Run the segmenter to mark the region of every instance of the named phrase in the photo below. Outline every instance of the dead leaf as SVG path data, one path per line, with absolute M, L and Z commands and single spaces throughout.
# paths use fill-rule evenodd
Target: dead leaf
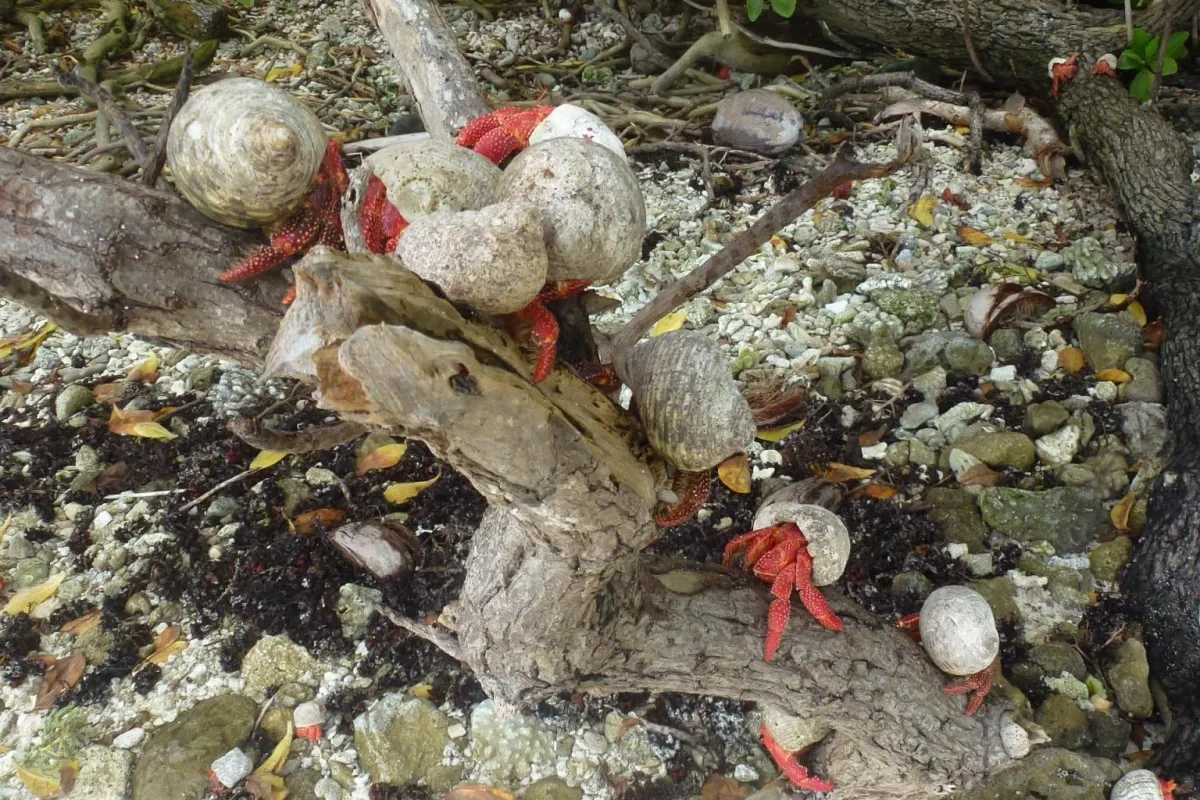
M 388 486 L 384 492 L 384 498 L 387 502 L 398 505 L 408 502 L 417 496 L 425 489 L 437 482 L 440 478 L 440 473 L 433 478 L 426 481 L 395 483 Z
M 80 636 L 95 628 L 100 621 L 102 616 L 100 609 L 92 609 L 81 616 L 64 624 L 60 629 L 61 632 L 77 636 Z
M 871 447 L 880 442 L 887 431 L 886 425 L 873 430 L 862 433 L 858 438 L 858 445 L 862 448 Z
M 290 524 L 295 533 L 306 536 L 315 533 L 318 523 L 326 530 L 334 528 L 345 519 L 345 511 L 332 508 L 321 508 L 298 515 Z
M 279 451 L 263 450 L 258 453 L 249 465 L 249 469 L 254 470 L 259 470 L 271 467 L 286 457 L 288 453 Z
M 299 60 L 286 67 L 280 67 L 269 70 L 265 77 L 265 82 L 277 82 L 289 78 L 294 78 L 299 76 L 303 69 L 303 65 Z
M 148 358 L 131 369 L 127 376 L 127 380 L 148 383 L 155 381 L 158 377 L 159 361 L 157 354 L 152 350 Z
M 1048 188 L 1054 184 L 1054 178 L 1033 179 L 1027 177 L 1017 178 L 1016 183 L 1022 186 L 1033 188 Z
M 956 229 L 956 234 L 970 245 L 981 247 L 989 245 L 994 243 L 994 239 L 985 233 L 969 227 L 963 226 Z
M 875 474 L 876 469 L 859 468 L 835 462 L 831 462 L 820 469 L 816 470 L 816 477 L 822 478 L 832 483 L 842 483 L 869 478 Z
M 806 424 L 804 420 L 777 428 L 761 429 L 756 432 L 756 438 L 764 441 L 773 443 L 781 441 L 789 435 L 804 428 Z
M 1120 532 L 1128 532 L 1130 529 L 1128 523 L 1131 512 L 1136 502 L 1136 495 L 1132 492 L 1124 496 L 1121 501 L 1114 506 L 1110 513 L 1110 518 L 1115 528 Z
M 43 675 L 37 693 L 37 697 L 34 707 L 34 711 L 47 710 L 53 707 L 58 698 L 64 695 L 78 683 L 83 674 L 86 667 L 86 658 L 82 653 L 76 652 L 63 659 L 58 659 Z
M 1132 382 L 1132 376 L 1128 373 L 1122 370 L 1113 368 L 1098 371 L 1095 376 L 1098 381 L 1107 381 L 1120 384 Z
M 1019 234 L 1012 232 L 1005 232 L 1004 238 L 1015 243 L 1037 247 L 1041 246 L 1033 240 Z
M 73 784 L 74 771 L 78 768 L 74 761 L 69 764 L 60 766 L 60 774 L 56 776 L 46 776 L 40 772 L 27 769 L 18 763 L 14 764 L 17 777 L 30 793 L 39 798 L 52 798 L 60 796 L 65 789 L 63 778 L 63 771 L 69 770 Z
M 23 361 L 32 357 L 40 345 L 51 334 L 58 329 L 54 323 L 46 323 L 36 332 L 28 332 L 12 337 L 0 340 L 0 359 L 6 359 L 19 352 Z
M 668 314 L 657 321 L 651 331 L 651 336 L 658 336 L 682 328 L 687 319 L 687 313 L 683 311 Z
M 431 684 L 423 683 L 412 687 L 408 692 L 414 697 L 425 700 L 431 700 L 433 697 L 433 692 L 434 688 Z
M 372 471 L 387 469 L 396 465 L 406 453 L 407 445 L 403 443 L 390 443 L 379 447 L 364 455 L 358 462 L 355 473 L 360 476 Z
M 933 211 L 936 207 L 938 202 L 937 198 L 931 195 L 923 195 L 914 203 L 909 205 L 907 210 L 909 217 L 928 229 L 934 225 Z
M 889 484 L 877 482 L 873 482 L 863 486 L 863 493 L 872 498 L 877 500 L 884 501 L 892 499 L 898 494 L 898 490 L 893 486 Z
M 1141 303 L 1135 300 L 1128 305 L 1126 309 L 1134 318 L 1140 326 L 1145 327 L 1147 323 L 1147 315 Z
M 958 481 L 961 486 L 978 486 L 987 488 L 996 486 L 1002 476 L 983 463 L 971 467 L 959 477 Z
M 106 467 L 96 479 L 95 484 L 96 491 L 105 494 L 119 492 L 124 486 L 130 474 L 130 468 L 126 462 L 122 461 Z
M 294 737 L 294 729 L 289 721 L 287 732 L 264 762 L 246 779 L 245 787 L 247 791 L 260 800 L 286 800 L 288 792 L 283 780 L 278 773 L 286 762 Z
M 104 403 L 111 402 L 119 396 L 125 384 L 124 382 L 114 382 L 96 385 L 92 390 L 95 400 L 99 403 Z
M 114 434 L 147 438 L 169 440 L 177 437 L 155 420 L 164 418 L 175 411 L 176 407 L 166 407 L 158 411 L 142 410 L 123 410 L 114 406 L 107 425 L 109 430 Z
M 63 572 L 53 576 L 43 583 L 20 591 L 12 596 L 3 610 L 3 614 L 13 616 L 24 613 L 30 613 L 35 607 L 53 596 L 66 577 L 67 573 Z
M 752 787 L 725 776 L 715 773 L 708 777 L 701 789 L 701 799 L 706 800 L 742 800 L 750 795 Z
M 481 784 L 464 784 L 453 788 L 442 800 L 517 800 L 514 796 L 506 791 Z
M 782 249 L 786 249 L 788 245 L 787 241 L 785 240 L 777 234 L 771 236 L 770 242 L 773 246 Z
M 732 491 L 741 494 L 749 494 L 751 490 L 751 470 L 747 456 L 743 454 L 738 454 L 722 462 L 718 467 L 718 476 L 721 482 Z
M 1062 368 L 1069 374 L 1074 375 L 1079 373 L 1083 369 L 1086 364 L 1086 359 L 1081 349 L 1071 346 L 1065 348 L 1059 352 L 1058 359 L 1058 365 Z
M 181 653 L 186 649 L 188 642 L 181 638 L 182 631 L 179 625 L 170 625 L 155 637 L 153 652 L 145 658 L 145 662 L 160 665 L 165 664 L 173 656 Z
M 1162 318 L 1161 317 L 1145 326 L 1144 331 L 1144 339 L 1146 350 L 1156 351 L 1160 348 L 1163 341 L 1165 331 Z

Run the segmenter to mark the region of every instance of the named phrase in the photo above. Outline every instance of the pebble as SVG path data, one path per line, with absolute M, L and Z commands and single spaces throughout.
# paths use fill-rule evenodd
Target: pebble
M 113 739 L 113 745 L 118 748 L 123 749 L 132 749 L 142 742 L 145 737 L 146 733 L 144 729 L 140 727 L 135 727 L 120 734 Z
M 923 402 L 910 405 L 901 416 L 900 424 L 904 429 L 913 430 L 921 427 L 938 416 L 938 408 L 936 404 L 929 402 Z
M 1157 367 L 1154 362 L 1144 358 L 1130 358 L 1125 362 L 1124 369 L 1133 378 L 1130 382 L 1120 386 L 1118 395 L 1121 402 L 1137 402 L 1162 403 L 1162 389 Z
M 65 387 L 56 397 L 54 405 L 55 416 L 60 422 L 64 422 L 81 410 L 93 404 L 95 400 L 91 390 L 81 385 L 74 384 Z
M 712 123 L 712 132 L 716 141 L 733 147 L 769 155 L 779 155 L 797 143 L 803 134 L 803 118 L 784 95 L 765 89 L 754 89 L 737 93 L 720 101 Z
M 1077 425 L 1067 425 L 1054 432 L 1040 438 L 1036 441 L 1037 458 L 1043 463 L 1049 466 L 1061 466 L 1069 463 L 1074 460 L 1080 449 L 1081 431 Z

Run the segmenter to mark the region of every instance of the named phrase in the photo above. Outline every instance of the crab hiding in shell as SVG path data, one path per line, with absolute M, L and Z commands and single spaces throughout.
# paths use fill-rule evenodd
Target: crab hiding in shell
M 168 134 L 167 159 L 176 187 L 192 205 L 211 219 L 240 228 L 262 227 L 268 232 L 269 243 L 220 276 L 222 282 L 239 282 L 261 275 L 317 244 L 344 248 L 339 206 L 348 181 L 341 159 L 340 144 L 327 138 L 317 117 L 289 94 L 257 79 L 239 78 L 222 81 L 195 91 L 180 111 Z
M 839 517 L 825 507 L 786 500 L 772 502 L 769 497 L 755 516 L 752 531 L 731 540 L 725 548 L 723 566 L 730 567 L 738 556 L 743 555 L 743 565 L 761 580 L 771 583 L 772 602 L 768 614 L 768 632 L 764 647 L 764 660 L 771 661 L 778 650 L 791 615 L 791 596 L 795 590 L 807 611 L 824 627 L 833 631 L 843 630 L 842 620 L 831 610 L 818 587 L 833 583 L 842 575 L 849 557 L 850 541 L 847 529 Z
M 614 133 L 596 116 L 579 106 L 565 104 L 560 106 L 540 105 L 529 107 L 505 107 L 472 121 L 460 133 L 456 141 L 459 145 L 473 150 L 498 165 L 511 155 L 525 148 L 551 138 L 569 137 L 595 141 L 625 158 L 623 146 Z
M 1130 772 L 1121 777 L 1114 785 L 1110 794 L 1110 800 L 1173 800 L 1177 784 L 1172 780 L 1159 779 L 1152 771 L 1145 769 L 1138 769 Z
M 811 775 L 806 767 L 799 763 L 798 759 L 829 732 L 818 728 L 811 721 L 791 714 L 774 705 L 763 705 L 762 710 L 763 721 L 760 727 L 760 736 L 764 746 L 781 772 L 799 789 L 815 792 L 830 792 L 835 788 L 834 784 Z
M 966 713 L 973 716 L 991 690 L 999 648 L 999 637 L 991 608 L 980 594 L 963 586 L 946 586 L 933 591 L 925 601 L 919 613 L 902 617 L 896 626 L 907 631 L 922 645 L 932 661 L 942 671 L 962 678 L 943 688 L 949 694 L 974 694 Z
M 1052 80 L 1051 95 L 1056 98 L 1061 85 L 1073 79 L 1077 74 L 1079 69 L 1078 62 L 1079 54 L 1073 54 L 1066 58 L 1054 58 L 1049 62 L 1048 73 Z

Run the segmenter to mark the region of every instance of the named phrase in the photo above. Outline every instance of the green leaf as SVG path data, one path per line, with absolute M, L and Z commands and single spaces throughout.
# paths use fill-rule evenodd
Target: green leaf
M 1145 53 L 1145 46 L 1151 39 L 1150 35 L 1145 29 L 1139 28 L 1134 28 L 1132 39 L 1128 48 L 1138 53 Z
M 1118 69 L 1125 70 L 1141 69 L 1144 65 L 1144 61 L 1139 54 L 1131 50 L 1126 50 L 1121 53 L 1118 62 Z
M 1178 70 L 1178 62 L 1173 58 L 1168 56 L 1164 60 L 1161 74 L 1165 77 L 1175 74 Z
M 746 0 L 747 15 L 750 21 L 756 21 L 761 14 L 764 8 L 764 0 Z
M 1189 36 L 1189 32 L 1185 31 L 1180 31 L 1172 34 L 1168 39 L 1167 50 L 1167 56 L 1178 59 L 1186 56 L 1187 51 L 1184 45 Z
M 795 12 L 796 4 L 796 0 L 770 0 L 771 6 L 774 12 L 779 16 L 785 18 L 791 18 Z
M 1136 99 L 1142 102 L 1149 100 L 1154 77 L 1153 73 L 1146 69 L 1142 69 L 1134 79 L 1130 86 L 1130 94 Z
M 1158 55 L 1161 45 L 1161 37 L 1155 35 L 1142 50 L 1143 57 L 1148 64 L 1156 64 L 1158 59 Z

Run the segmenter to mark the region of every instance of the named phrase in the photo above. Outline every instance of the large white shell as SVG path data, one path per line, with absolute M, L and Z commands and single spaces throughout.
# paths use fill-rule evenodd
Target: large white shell
M 514 201 L 490 205 L 478 211 L 444 211 L 419 217 L 411 223 L 399 241 L 396 252 L 405 266 L 425 280 L 437 285 L 451 301 L 464 303 L 487 314 L 505 314 L 519 311 L 535 298 L 546 282 L 547 258 L 542 241 L 541 222 L 537 209 L 530 203 Z
M 772 736 L 786 751 L 793 752 L 802 750 L 821 740 L 830 730 L 828 726 L 820 725 L 811 719 L 800 717 L 785 711 L 777 706 L 762 703 L 761 708 L 764 724 Z
M 637 409 L 652 448 L 682 471 L 702 471 L 710 469 L 732 455 L 748 450 L 757 432 L 748 403 L 738 390 L 727 359 L 713 341 L 693 331 L 677 330 L 640 342 L 628 357 L 625 379 L 637 404 Z
M 1110 794 L 1110 800 L 1163 800 L 1164 795 L 1157 778 L 1152 771 L 1144 769 L 1139 769 L 1127 773 L 1114 784 Z
M 640 256 L 645 232 L 646 210 L 637 179 L 626 162 L 602 144 L 582 139 L 563 137 L 546 140 L 517 154 L 503 172 L 498 199 L 523 199 L 534 203 L 541 212 L 545 244 L 549 259 L 548 280 L 585 280 L 597 284 L 607 283 L 623 274 Z
M 306 728 L 315 725 L 323 725 L 325 718 L 325 712 L 323 707 L 318 702 L 308 701 L 298 704 L 293 711 L 293 723 L 295 728 Z
M 776 524 L 790 522 L 796 524 L 808 542 L 807 549 L 813 560 L 812 582 L 818 586 L 833 584 L 843 574 L 850 552 L 850 539 L 845 524 L 837 515 L 822 506 L 791 501 L 778 501 L 762 505 L 753 520 L 753 529 L 757 530 Z
M 266 226 L 285 217 L 298 208 L 308 194 L 323 158 L 327 140 L 319 119 L 290 94 L 254 78 L 234 78 L 194 90 L 174 121 L 168 135 L 167 160 L 176 187 L 193 206 L 216 221 L 242 228 Z
M 627 159 L 622 142 L 604 123 L 600 118 L 583 108 L 570 104 L 564 104 L 556 107 L 532 132 L 529 137 L 530 147 L 546 140 L 561 137 L 569 137 L 590 140 L 602 145 L 620 156 L 623 161 Z
M 223 787 L 231 788 L 246 778 L 254 770 L 254 764 L 250 757 L 239 748 L 234 748 L 211 762 L 210 767 L 213 776 Z
M 1012 758 L 1019 759 L 1028 755 L 1032 748 L 1030 737 L 1025 728 L 1015 721 L 1010 714 L 1006 713 L 1002 716 L 1000 736 L 1003 748 L 1006 754 Z
M 919 623 L 922 644 L 930 658 L 941 670 L 951 675 L 962 676 L 971 675 L 991 666 L 999 651 L 999 638 L 992 611 L 986 600 L 977 592 L 963 586 L 946 586 L 932 592 L 921 608 Z
M 371 175 L 377 176 L 386 186 L 388 200 L 410 224 L 422 216 L 438 212 L 477 210 L 495 202 L 501 175 L 499 168 L 474 151 L 440 140 L 426 139 L 393 145 L 382 149 L 365 159 L 362 165 L 351 172 L 349 188 L 343 201 L 342 218 L 348 252 L 367 252 L 358 224 L 366 183 Z

